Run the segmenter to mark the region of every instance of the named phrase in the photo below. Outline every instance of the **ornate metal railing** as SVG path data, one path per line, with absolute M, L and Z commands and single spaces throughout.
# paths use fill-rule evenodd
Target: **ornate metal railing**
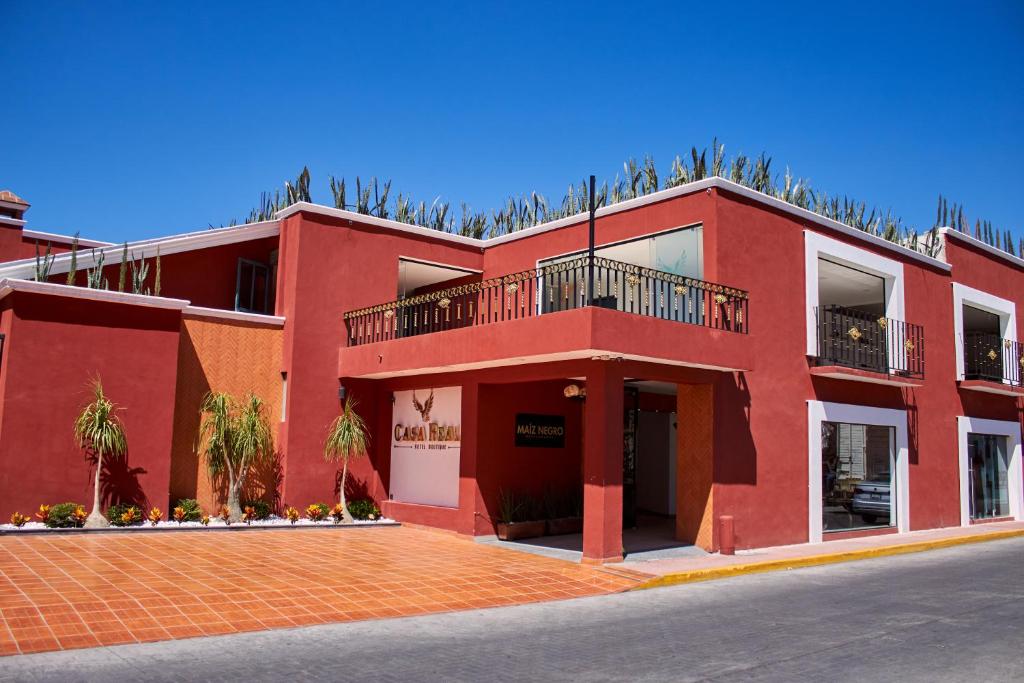
M 531 317 L 590 305 L 588 287 L 589 257 L 581 257 L 516 273 L 406 298 L 349 312 L 344 315 L 349 346 Z M 595 256 L 593 264 L 593 305 L 627 312 L 740 333 L 748 332 L 748 294 L 742 290 Z
M 882 317 L 854 309 L 835 305 L 829 305 L 816 309 L 818 350 L 817 361 L 819 365 L 837 365 L 887 374 L 919 378 L 924 378 L 924 336 L 922 327 L 890 318 Z
M 981 379 L 1018 386 L 1022 386 L 1022 375 L 1024 375 L 1024 346 L 1019 342 L 1001 338 L 997 335 L 977 332 L 966 332 L 963 338 L 965 379 Z

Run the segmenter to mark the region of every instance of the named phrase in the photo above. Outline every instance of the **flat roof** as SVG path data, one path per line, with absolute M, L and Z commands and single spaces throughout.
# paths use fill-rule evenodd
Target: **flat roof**
M 716 176 L 651 193 L 640 197 L 599 208 L 595 216 L 600 217 L 634 209 L 650 204 L 715 188 L 736 194 L 817 225 L 842 233 L 858 240 L 945 271 L 951 270 L 949 264 L 878 236 L 871 234 L 720 177 Z M 518 231 L 486 239 L 473 238 L 400 222 L 307 202 L 299 202 L 279 211 L 276 216 L 279 220 L 303 211 L 320 215 L 330 216 L 483 249 L 587 221 L 589 214 L 583 213 L 543 223 Z

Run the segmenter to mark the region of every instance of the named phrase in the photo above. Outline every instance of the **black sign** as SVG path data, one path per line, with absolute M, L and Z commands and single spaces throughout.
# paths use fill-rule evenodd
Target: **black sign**
M 520 447 L 538 447 L 565 448 L 565 416 L 557 415 L 529 414 L 520 413 L 516 415 L 515 430 L 515 446 Z

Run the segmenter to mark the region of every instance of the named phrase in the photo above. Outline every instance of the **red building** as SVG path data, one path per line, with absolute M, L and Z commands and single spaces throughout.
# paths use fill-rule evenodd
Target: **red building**
M 294 204 L 269 222 L 129 243 L 130 270 L 149 295 L 117 292 L 125 246 L 79 242 L 72 281 L 68 239 L 24 230 L 24 202 L 5 195 L 0 223 L 0 334 L 0 514 L 33 510 L 41 503 L 88 499 L 90 472 L 71 436 L 71 424 L 93 375 L 124 410 L 130 453 L 104 479 L 106 500 L 143 500 L 161 506 L 187 496 L 215 506 L 218 487 L 207 480 L 194 453 L 199 401 L 206 390 L 254 391 L 269 403 L 277 425 L 278 464 L 261 473 L 256 494 L 298 507 L 336 496 L 336 470 L 321 457 L 325 432 L 343 397 L 356 398 L 373 435 L 370 455 L 356 464 L 352 495 L 374 497 L 390 517 L 471 535 L 493 535 L 504 494 L 552 501 L 563 508 L 582 497 L 584 560 L 607 561 L 622 557 L 624 529 L 662 530 L 677 540 L 717 551 L 722 516 L 733 517 L 737 547 L 748 548 L 968 524 L 999 518 L 1024 519 L 1022 460 L 1022 325 L 1015 312 L 1024 291 L 1024 261 L 955 230 L 944 229 L 934 258 L 716 177 L 598 209 L 595 258 L 589 259 L 586 213 L 484 241 L 307 203 Z M 36 242 L 56 253 L 42 283 L 37 281 Z

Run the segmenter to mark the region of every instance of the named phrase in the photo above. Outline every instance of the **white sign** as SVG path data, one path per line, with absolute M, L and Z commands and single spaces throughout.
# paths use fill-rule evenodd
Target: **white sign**
M 391 444 L 391 462 L 390 493 L 395 501 L 456 508 L 459 502 L 459 470 L 461 447 L 461 387 L 446 387 L 394 392 Z

